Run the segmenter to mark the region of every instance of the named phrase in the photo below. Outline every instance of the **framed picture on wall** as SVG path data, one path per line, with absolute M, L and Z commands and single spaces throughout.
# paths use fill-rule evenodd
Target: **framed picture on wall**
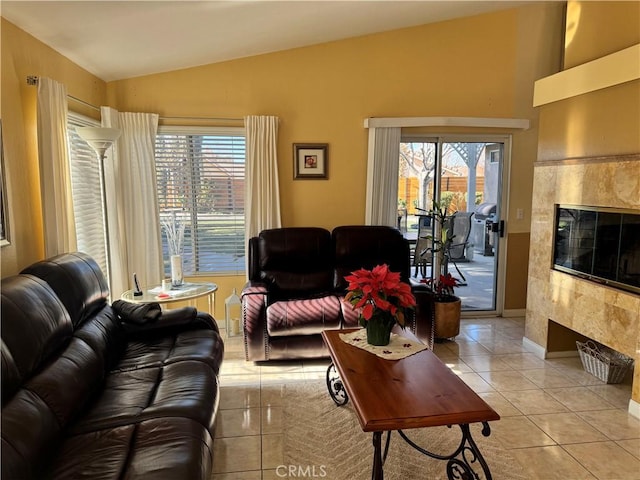
M 327 179 L 328 144 L 293 144 L 294 158 L 294 179 Z
M 0 118 L 0 246 L 9 245 L 8 221 L 7 216 L 7 206 L 6 202 L 7 198 L 5 176 L 4 159 L 2 133 L 2 121 Z

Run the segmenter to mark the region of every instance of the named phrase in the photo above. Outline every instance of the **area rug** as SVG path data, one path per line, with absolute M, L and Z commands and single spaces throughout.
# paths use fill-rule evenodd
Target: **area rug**
M 284 401 L 284 460 L 291 478 L 303 475 L 334 480 L 370 480 L 373 454 L 372 434 L 362 431 L 350 401 L 346 406 L 337 407 L 328 395 L 324 382 L 286 385 Z M 388 456 L 384 468 L 384 480 L 430 479 L 434 480 L 447 479 L 446 461 L 431 459 L 408 446 L 395 431 L 392 435 Z M 519 463 L 496 440 L 481 434 L 481 425 L 472 425 L 472 434 L 490 469 L 494 480 L 529 480 Z M 445 426 L 410 430 L 405 432 L 414 442 L 432 452 L 447 455 L 456 448 L 461 438 L 460 428 L 456 426 L 449 428 Z M 479 478 L 484 479 L 481 468 L 476 468 Z

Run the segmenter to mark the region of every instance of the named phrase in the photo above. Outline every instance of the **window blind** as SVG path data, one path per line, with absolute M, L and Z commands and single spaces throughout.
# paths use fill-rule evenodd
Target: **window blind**
M 209 129 L 182 127 L 160 127 L 156 140 L 156 163 L 157 185 L 160 221 L 175 221 L 184 225 L 183 257 L 183 272 L 188 275 L 217 273 L 232 274 L 243 274 L 245 269 L 244 207 L 245 157 L 245 137 L 243 128 Z M 166 232 L 162 228 L 162 241 L 165 272 L 169 273 L 169 252 Z
M 104 273 L 107 274 L 107 257 L 105 247 L 105 236 L 103 218 L 103 205 L 101 197 L 98 159 L 95 152 L 76 132 L 76 127 L 89 126 L 100 126 L 99 122 L 69 111 L 67 127 L 68 131 L 68 139 L 73 201 L 78 250 L 87 254 L 94 258 Z

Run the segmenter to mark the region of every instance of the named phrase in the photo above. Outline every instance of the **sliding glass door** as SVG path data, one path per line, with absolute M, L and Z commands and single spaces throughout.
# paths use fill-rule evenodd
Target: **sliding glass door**
M 508 137 L 439 137 L 435 138 L 417 137 L 403 137 L 400 147 L 400 157 L 398 193 L 398 227 L 412 244 L 412 275 L 416 277 L 430 277 L 432 261 L 431 254 L 431 243 L 433 223 L 427 213 L 433 208 L 434 200 L 451 215 L 455 214 L 453 224 L 453 245 L 449 252 L 448 271 L 461 282 L 461 286 L 456 289 L 456 294 L 461 297 L 464 311 L 499 313 L 503 289 L 500 281 L 501 243 L 505 223 L 501 221 L 503 180 L 505 154 L 508 150 Z

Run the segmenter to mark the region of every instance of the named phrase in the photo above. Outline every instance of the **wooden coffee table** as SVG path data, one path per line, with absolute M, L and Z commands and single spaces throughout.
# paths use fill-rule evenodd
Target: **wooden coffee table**
M 354 331 L 350 330 L 324 330 L 322 335 L 331 355 L 332 362 L 327 371 L 327 385 L 330 394 L 337 405 L 343 405 L 351 399 L 363 432 L 373 432 L 374 451 L 372 473 L 372 480 L 383 480 L 383 467 L 390 441 L 390 431 L 396 431 L 411 446 L 422 453 L 436 459 L 447 461 L 447 475 L 449 479 L 478 479 L 473 467 L 480 466 L 487 480 L 491 480 L 491 473 L 470 432 L 469 424 L 479 422 L 483 424 L 482 435 L 487 436 L 491 435 L 488 421 L 499 420 L 499 415 L 429 350 L 425 350 L 400 360 L 388 360 L 341 341 L 339 334 Z M 407 429 L 432 427 L 458 425 L 463 433 L 459 445 L 450 455 L 435 454 L 416 444 L 402 432 Z M 415 341 L 420 341 L 409 332 L 398 330 L 399 333 Z M 387 432 L 383 455 L 382 446 L 382 432 Z

